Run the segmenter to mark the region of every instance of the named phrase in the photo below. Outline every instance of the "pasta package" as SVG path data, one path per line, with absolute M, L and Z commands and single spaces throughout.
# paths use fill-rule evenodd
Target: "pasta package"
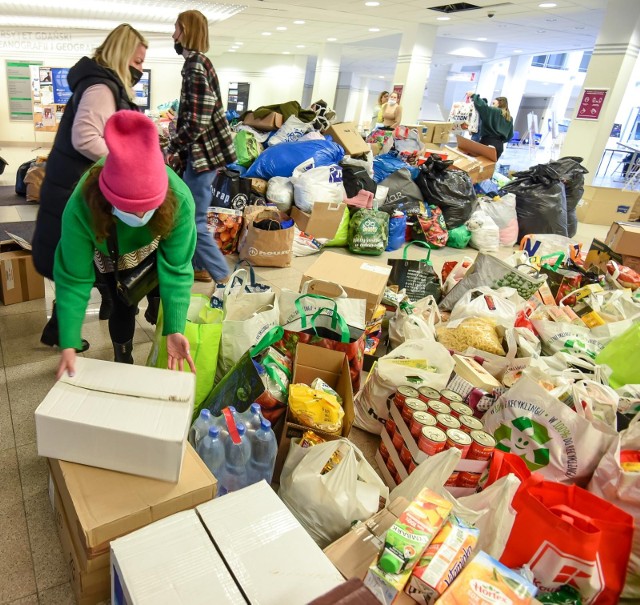
M 289 408 L 294 418 L 304 426 L 334 434 L 341 433 L 344 410 L 334 395 L 321 390 L 316 389 L 304 384 L 291 384 L 289 392 Z
M 459 353 L 463 353 L 466 349 L 470 347 L 501 356 L 505 356 L 506 354 L 494 325 L 491 321 L 481 318 L 467 318 L 460 323 L 456 328 L 450 328 L 445 324 L 436 328 L 436 339 L 445 347 Z

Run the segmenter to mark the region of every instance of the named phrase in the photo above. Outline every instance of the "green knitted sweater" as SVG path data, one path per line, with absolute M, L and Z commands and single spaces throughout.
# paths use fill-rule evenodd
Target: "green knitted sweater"
M 480 117 L 481 121 L 480 133 L 481 137 L 487 136 L 501 139 L 504 143 L 510 141 L 513 137 L 513 120 L 508 121 L 503 117 L 501 109 L 492 106 L 488 106 L 478 95 L 475 94 L 471 97 Z

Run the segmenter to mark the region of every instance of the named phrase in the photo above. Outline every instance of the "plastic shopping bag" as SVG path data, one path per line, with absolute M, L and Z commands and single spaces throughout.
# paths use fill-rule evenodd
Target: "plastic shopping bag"
M 640 341 L 640 323 L 636 323 L 634 326 L 608 344 L 603 350 L 599 352 L 596 358 L 597 363 L 606 365 L 610 367 L 613 373 L 609 378 L 610 385 L 614 388 L 619 388 L 627 384 L 636 384 L 640 383 L 640 365 L 637 358 L 638 348 L 638 344 Z
M 549 355 L 559 352 L 576 353 L 585 354 L 595 359 L 603 351 L 604 347 L 602 343 L 591 335 L 589 328 L 563 322 L 556 322 L 540 319 L 532 319 L 531 321 L 543 345 L 543 352 Z M 637 340 L 635 344 L 637 347 Z
M 364 521 L 378 511 L 380 499 L 388 500 L 388 489 L 357 447 L 346 439 L 338 439 L 309 447 L 303 455 L 293 450 L 302 449 L 293 439 L 290 452 L 281 474 L 279 496 L 316 542 L 323 547 L 347 533 L 354 521 Z M 342 458 L 327 471 L 326 465 L 336 453 Z
M 375 255 L 379 255 L 383 253 L 388 243 L 389 214 L 375 209 L 370 210 L 366 209 L 359 209 L 352 217 L 349 224 L 349 230 L 348 243 L 350 252 L 358 254 Z
M 389 320 L 389 337 L 392 347 L 395 348 L 401 344 L 408 340 L 427 339 L 431 339 L 435 340 L 435 323 L 441 319 L 440 313 L 435 298 L 431 295 L 422 299 L 411 305 L 402 305 L 396 309 L 394 317 Z
M 440 280 L 430 259 L 431 250 L 429 246 L 423 242 L 411 242 L 404 246 L 402 259 L 389 259 L 386 263 L 392 267 L 387 283 L 397 286 L 399 290 L 405 290 L 407 297 L 412 301 L 417 301 L 431 295 L 439 302 L 442 293 Z M 424 259 L 416 260 L 407 259 L 408 249 L 413 244 L 427 248 L 427 254 Z
M 470 242 L 472 247 L 486 253 L 497 253 L 500 245 L 500 235 L 498 226 L 492 218 L 483 209 L 477 209 L 471 216 L 466 225 L 471 234 Z
M 345 197 L 345 192 L 342 179 L 342 168 L 336 164 L 316 167 L 313 158 L 297 166 L 293 172 L 291 180 L 294 190 L 294 203 L 302 212 L 311 213 L 313 209 L 313 205 L 315 201 L 342 203 Z
M 512 328 L 515 322 L 517 309 L 515 304 L 493 289 L 485 287 L 480 287 L 469 291 L 457 302 L 450 315 L 448 326 L 453 328 L 459 325 L 465 318 L 485 318 L 505 328 Z

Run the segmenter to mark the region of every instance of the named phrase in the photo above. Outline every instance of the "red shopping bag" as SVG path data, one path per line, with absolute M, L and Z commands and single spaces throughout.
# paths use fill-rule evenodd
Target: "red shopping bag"
M 516 494 L 512 505 L 518 514 L 501 560 L 502 563 L 513 569 L 528 564 L 535 577 L 535 582 L 541 591 L 554 591 L 565 585 L 570 585 L 579 591 L 585 605 L 613 605 L 618 603 L 624 584 L 630 554 L 633 529 L 633 517 L 619 508 L 581 488 L 542 480 L 533 474 Z
M 513 474 L 522 482 L 518 490 L 522 489 L 531 475 L 532 474 L 523 459 L 514 454 L 497 449 L 495 449 L 492 455 L 486 474 L 486 480 L 484 475 L 481 480 L 482 489 L 485 489 L 502 478 L 509 474 Z

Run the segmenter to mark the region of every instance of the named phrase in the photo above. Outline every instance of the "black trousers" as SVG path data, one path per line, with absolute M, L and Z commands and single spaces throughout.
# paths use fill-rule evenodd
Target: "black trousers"
M 504 143 L 500 138 L 488 136 L 484 136 L 480 139 L 480 143 L 484 145 L 491 146 L 495 147 L 496 151 L 497 159 L 499 159 L 503 152 L 504 148 Z

